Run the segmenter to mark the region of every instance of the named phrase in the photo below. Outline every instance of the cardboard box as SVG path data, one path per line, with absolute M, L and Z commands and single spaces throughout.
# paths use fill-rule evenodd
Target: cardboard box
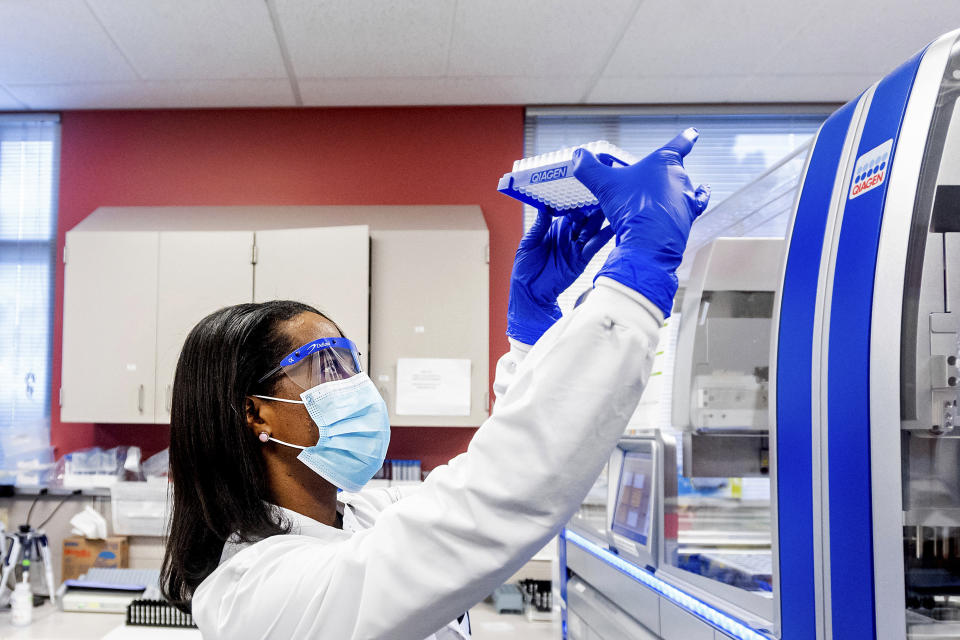
M 91 568 L 127 568 L 129 555 L 128 540 L 127 536 L 114 536 L 101 540 L 91 540 L 78 536 L 66 537 L 63 542 L 62 573 L 61 580 L 75 579 Z

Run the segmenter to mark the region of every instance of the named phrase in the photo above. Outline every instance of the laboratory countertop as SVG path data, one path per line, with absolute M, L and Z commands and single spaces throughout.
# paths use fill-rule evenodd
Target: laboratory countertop
M 1 497 L 30 496 L 44 495 L 54 497 L 62 497 L 70 495 L 81 495 L 95 497 L 110 497 L 111 493 L 109 487 L 91 487 L 81 488 L 59 487 L 24 486 L 16 486 L 4 485 Z
M 498 614 L 491 603 L 484 601 L 470 609 L 471 628 L 473 640 L 561 640 L 562 635 L 559 610 L 555 612 L 551 620 L 530 621 L 524 615 L 512 614 Z
M 0 611 L 0 640 L 12 639 L 61 640 L 68 638 L 75 640 L 202 640 L 199 630 L 143 627 L 127 627 L 124 622 L 124 616 L 119 614 L 64 612 L 48 604 L 34 609 L 32 625 L 24 627 L 13 626 L 9 609 Z M 561 637 L 558 619 L 551 622 L 531 622 L 521 615 L 498 615 L 491 604 L 482 602 L 470 610 L 474 636 L 478 640 L 486 638 L 505 640 L 520 638 L 527 640 L 551 640 Z
M 155 639 L 188 640 L 199 640 L 203 637 L 197 629 L 177 629 L 131 626 L 125 626 L 125 616 L 120 614 L 64 612 L 49 604 L 34 608 L 32 625 L 24 627 L 12 626 L 10 609 L 0 611 L 0 640 L 14 639 L 59 640 L 66 638 L 73 640 L 151 640 Z

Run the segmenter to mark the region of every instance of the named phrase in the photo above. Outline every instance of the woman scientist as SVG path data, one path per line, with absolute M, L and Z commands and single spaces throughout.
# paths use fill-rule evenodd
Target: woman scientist
M 676 274 L 693 220 L 707 207 L 708 189 L 693 189 L 681 162 L 696 140 L 696 131 L 690 129 L 630 168 L 610 168 L 585 151 L 577 151 L 575 175 L 597 196 L 602 212 L 553 218 L 544 211 L 520 243 L 512 276 L 508 316 L 511 351 L 498 362 L 494 389 L 498 398 L 491 416 L 477 431 L 466 452 L 437 469 L 415 490 L 380 489 L 337 498 L 337 488 L 355 493 L 378 471 L 386 453 L 390 433 L 385 404 L 360 366 L 355 349 L 333 322 L 308 306 L 290 302 L 236 305 L 208 316 L 191 331 L 180 356 L 173 393 L 170 458 L 175 504 L 163 567 L 163 588 L 169 600 L 192 612 L 204 638 L 414 639 L 469 638 L 467 611 L 510 576 L 554 535 L 573 513 L 600 472 L 638 402 L 650 370 L 659 328 L 670 309 L 677 286 Z M 555 298 L 580 274 L 591 257 L 615 233 L 617 244 L 596 279 L 592 296 L 562 320 Z

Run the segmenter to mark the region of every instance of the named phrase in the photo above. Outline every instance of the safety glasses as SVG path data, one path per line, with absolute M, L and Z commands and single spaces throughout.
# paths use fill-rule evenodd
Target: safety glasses
M 347 338 L 334 337 L 318 339 L 303 345 L 283 358 L 279 364 L 258 380 L 258 384 L 262 383 L 282 371 L 285 375 L 302 389 L 307 390 L 326 382 L 349 378 L 361 372 L 360 355 L 355 344 Z

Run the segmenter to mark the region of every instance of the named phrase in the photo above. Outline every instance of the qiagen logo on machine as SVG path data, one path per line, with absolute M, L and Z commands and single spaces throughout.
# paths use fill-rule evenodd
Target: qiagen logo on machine
M 884 181 L 890 169 L 890 155 L 893 140 L 892 138 L 861 155 L 857 160 L 855 164 L 849 199 L 855 198 L 881 185 Z

